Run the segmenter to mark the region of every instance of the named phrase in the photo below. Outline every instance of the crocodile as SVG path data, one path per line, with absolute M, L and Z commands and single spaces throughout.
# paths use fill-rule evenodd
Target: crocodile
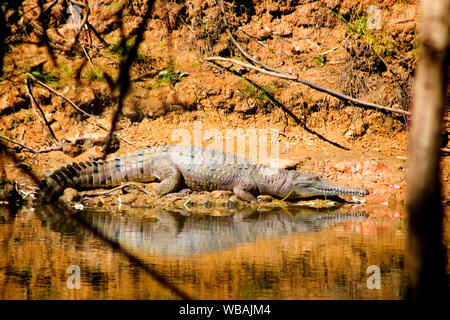
M 78 188 L 97 188 L 117 186 L 127 181 L 141 182 L 160 181 L 154 192 L 159 196 L 174 192 L 185 186 L 192 190 L 198 191 L 231 190 L 240 199 L 250 202 L 256 202 L 256 195 L 268 195 L 281 198 L 302 198 L 316 196 L 338 196 L 342 195 L 365 196 L 369 194 L 368 190 L 350 188 L 337 185 L 324 180 L 316 174 L 276 168 L 255 163 L 231 153 L 193 146 L 173 145 L 145 149 L 119 156 L 114 156 L 101 160 L 86 161 L 70 163 L 47 173 L 41 183 L 41 200 L 54 201 L 67 187 Z

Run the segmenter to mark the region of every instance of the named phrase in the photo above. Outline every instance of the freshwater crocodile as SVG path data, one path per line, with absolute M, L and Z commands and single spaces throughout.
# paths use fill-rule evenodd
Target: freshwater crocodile
M 250 202 L 256 202 L 256 195 L 269 195 L 282 198 L 301 198 L 313 196 L 351 195 L 360 196 L 366 196 L 369 192 L 364 189 L 356 189 L 339 186 L 326 181 L 316 174 L 274 168 L 267 166 L 253 163 L 248 160 L 233 154 L 200 147 L 176 145 L 145 149 L 119 156 L 110 157 L 105 160 L 97 160 L 72 163 L 47 173 L 41 184 L 41 200 L 51 201 L 58 197 L 67 187 L 80 188 L 111 187 L 129 181 L 146 182 L 156 180 L 160 181 L 155 191 L 160 196 L 176 191 L 184 185 L 193 190 L 201 191 L 230 190 L 240 199 Z

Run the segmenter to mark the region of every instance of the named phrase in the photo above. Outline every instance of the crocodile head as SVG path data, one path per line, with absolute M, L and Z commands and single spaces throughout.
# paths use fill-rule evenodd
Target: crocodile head
M 318 175 L 314 174 L 304 173 L 300 173 L 293 181 L 292 186 L 293 192 L 292 197 L 303 198 L 301 197 L 320 196 L 335 196 L 344 195 L 361 196 L 365 196 L 369 194 L 369 191 L 365 189 L 356 189 L 339 186 L 324 180 Z

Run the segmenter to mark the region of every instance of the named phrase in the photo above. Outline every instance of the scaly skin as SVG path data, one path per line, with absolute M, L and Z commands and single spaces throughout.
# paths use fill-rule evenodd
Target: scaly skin
M 204 148 L 185 146 L 167 146 L 142 150 L 116 157 L 111 157 L 103 161 L 99 160 L 95 161 L 72 163 L 48 173 L 43 181 L 41 186 L 45 193 L 44 200 L 52 200 L 62 193 L 65 188 L 87 188 L 116 186 L 128 181 L 137 181 L 144 182 L 156 180 L 160 181 L 155 193 L 162 195 L 178 190 L 184 183 L 190 189 L 199 191 L 230 190 L 240 198 L 250 202 L 256 201 L 255 195 L 262 194 L 283 197 L 300 198 L 314 196 L 349 195 L 366 196 L 369 192 L 364 189 L 354 189 L 335 185 L 322 179 L 316 174 L 297 172 L 298 171 L 276 169 L 252 163 L 247 160 L 231 154 Z

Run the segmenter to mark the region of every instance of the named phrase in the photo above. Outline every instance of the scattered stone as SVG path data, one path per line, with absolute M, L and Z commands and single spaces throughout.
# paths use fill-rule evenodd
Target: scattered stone
M 0 115 L 13 113 L 18 111 L 28 103 L 27 100 L 25 93 L 20 91 L 18 88 L 14 88 L 9 91 L 3 94 L 1 98 L 0 99 Z
M 348 169 L 350 165 L 349 166 L 349 162 L 340 162 L 334 165 L 334 169 L 340 172 L 344 172 Z
M 283 154 L 287 152 L 290 151 L 291 148 L 289 143 L 287 142 L 286 142 L 282 150 L 281 151 L 282 155 Z
M 269 203 L 273 201 L 275 199 L 271 196 L 269 195 L 259 195 L 257 198 L 258 203 Z
M 130 204 L 137 200 L 138 196 L 136 193 L 129 193 L 121 195 L 121 203 L 124 204 Z
M 233 192 L 224 190 L 216 190 L 211 192 L 211 196 L 215 199 L 220 199 L 229 198 L 232 194 L 233 196 Z
M 65 203 L 69 203 L 71 202 L 78 201 L 80 198 L 79 192 L 76 190 L 72 188 L 66 188 L 63 193 L 64 194 L 59 197 L 59 201 L 61 201 Z
M 205 208 L 209 208 L 213 207 L 214 204 L 212 204 L 214 203 L 208 200 L 203 200 L 205 201 L 200 202 L 200 205 Z
M 389 167 L 385 164 L 379 161 L 371 160 L 367 160 L 363 161 L 354 163 L 346 161 L 341 162 L 337 163 L 333 166 L 336 171 L 355 174 L 358 173 L 365 175 L 374 175 L 381 171 L 389 171 Z

